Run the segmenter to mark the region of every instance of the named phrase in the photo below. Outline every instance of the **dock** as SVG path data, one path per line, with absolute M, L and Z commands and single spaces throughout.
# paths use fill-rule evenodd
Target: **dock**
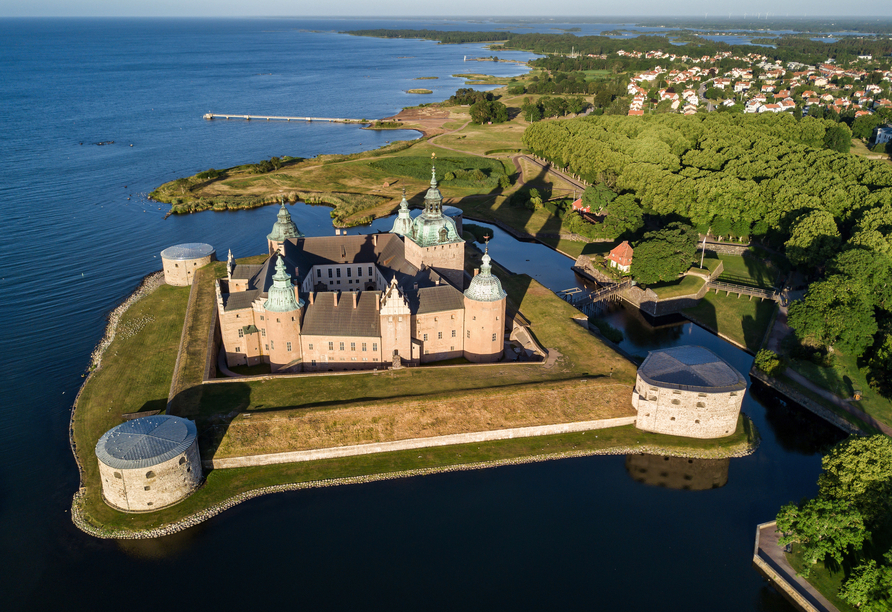
M 292 121 L 317 122 L 348 123 L 371 123 L 372 121 L 364 119 L 339 118 L 294 116 L 267 116 L 255 115 L 227 114 L 207 113 L 202 117 L 207 120 L 222 119 L 230 120 L 228 119 L 259 120 L 271 121 L 269 120 Z

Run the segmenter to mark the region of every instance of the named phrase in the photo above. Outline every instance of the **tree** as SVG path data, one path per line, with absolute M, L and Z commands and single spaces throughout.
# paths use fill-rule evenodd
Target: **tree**
M 617 197 L 617 194 L 601 183 L 587 187 L 583 192 L 582 197 L 583 205 L 591 211 L 596 213 L 605 208 Z
M 884 333 L 879 335 L 874 348 L 867 362 L 868 371 L 867 376 L 869 386 L 886 398 L 892 398 L 892 333 Z
M 619 235 L 625 232 L 634 232 L 643 227 L 643 211 L 631 193 L 614 198 L 607 206 L 607 217 L 605 223 L 611 230 L 614 235 Z
M 767 349 L 760 349 L 756 355 L 754 362 L 755 367 L 764 372 L 770 376 L 775 376 L 783 371 L 785 368 L 784 364 L 776 353 Z
M 843 153 L 848 153 L 851 146 L 852 131 L 844 124 L 840 123 L 835 126 L 828 127 L 825 133 L 824 142 L 825 147 Z
M 669 224 L 661 230 L 647 233 L 635 247 L 631 270 L 632 275 L 640 282 L 646 284 L 674 280 L 683 272 L 689 268 L 696 252 L 697 234 L 692 227 L 678 222 Z
M 804 300 L 794 302 L 789 308 L 788 323 L 796 332 L 800 338 L 812 341 L 824 346 L 832 346 L 837 345 L 843 350 L 857 356 L 862 354 L 872 343 L 878 328 L 873 307 L 870 298 L 854 291 L 848 277 L 841 275 L 832 275 L 826 279 L 812 283 Z
M 508 119 L 507 108 L 503 103 L 496 101 L 479 100 L 470 106 L 470 114 L 473 122 L 477 124 L 482 124 L 490 122 L 495 123 L 502 123 Z
M 861 514 L 842 501 L 817 498 L 800 504 L 791 503 L 782 507 L 776 519 L 778 529 L 782 534 L 777 541 L 782 545 L 796 543 L 800 545 L 805 568 L 801 575 L 808 577 L 812 565 L 829 557 L 841 564 L 846 554 L 852 551 L 860 549 L 867 535 Z
M 860 116 L 854 119 L 852 126 L 852 136 L 866 141 L 871 138 L 874 129 L 882 125 L 883 121 L 882 118 L 874 114 L 869 114 Z
M 839 592 L 839 596 L 844 601 L 864 612 L 883 612 L 889 610 L 890 596 L 892 592 L 892 568 L 882 565 L 878 565 L 874 559 L 869 560 L 854 568 L 850 576 L 844 583 Z
M 840 242 L 838 229 L 832 214 L 824 210 L 814 210 L 801 217 L 794 223 L 789 240 L 785 244 L 788 258 L 794 265 L 808 267 L 818 267 L 831 258 L 836 252 Z
M 818 483 L 821 497 L 838 501 L 857 509 L 868 523 L 874 522 L 887 515 L 892 507 L 892 438 L 879 434 L 871 437 L 850 438 L 832 449 L 822 460 L 822 471 Z

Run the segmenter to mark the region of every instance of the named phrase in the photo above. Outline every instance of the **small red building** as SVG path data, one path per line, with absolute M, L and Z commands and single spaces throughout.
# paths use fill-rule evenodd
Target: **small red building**
M 633 256 L 633 249 L 627 241 L 624 241 L 612 250 L 606 258 L 611 262 L 610 265 L 623 271 L 624 272 L 629 272 Z
M 589 206 L 584 206 L 583 203 L 582 198 L 579 198 L 572 203 L 572 207 L 574 211 L 591 213 Z

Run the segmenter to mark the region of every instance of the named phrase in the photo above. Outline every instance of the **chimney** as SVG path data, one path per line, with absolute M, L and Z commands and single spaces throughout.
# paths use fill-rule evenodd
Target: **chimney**
M 373 234 L 372 233 L 373 242 L 373 246 L 377 247 L 377 233 Z
M 353 308 L 356 309 L 357 305 L 357 300 L 358 292 L 354 291 L 350 293 L 352 293 Z
M 332 292 L 334 302 L 334 306 L 337 307 L 338 306 L 338 302 L 339 292 Z
M 314 292 L 311 291 L 309 294 L 309 304 L 312 305 L 314 304 Z
M 479 268 L 475 268 L 474 270 L 474 274 L 472 275 L 477 276 L 479 273 Z
M 381 307 L 381 295 L 378 293 L 376 293 L 375 296 L 376 311 L 380 311 Z
M 438 277 L 435 282 L 436 286 L 439 286 L 440 284 L 440 280 Z
M 339 228 L 335 228 L 335 235 L 338 236 L 340 235 L 340 230 Z

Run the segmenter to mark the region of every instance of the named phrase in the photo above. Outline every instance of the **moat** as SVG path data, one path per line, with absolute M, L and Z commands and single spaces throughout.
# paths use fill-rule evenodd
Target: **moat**
M 161 267 L 156 255 L 170 244 L 200 240 L 242 256 L 258 253 L 256 237 L 268 232 L 275 208 L 170 217 L 138 195 L 180 173 L 267 157 L 272 149 L 286 148 L 291 155 L 365 150 L 379 137 L 350 126 L 209 125 L 200 118 L 209 104 L 191 78 L 220 79 L 235 54 L 225 41 L 240 35 L 260 45 L 243 71 L 255 75 L 269 72 L 269 45 L 288 41 L 283 34 L 265 32 L 272 25 L 289 32 L 296 22 L 197 22 L 188 25 L 109 25 L 85 21 L 71 30 L 53 23 L 4 25 L 6 37 L 19 30 L 33 36 L 33 47 L 8 46 L 3 58 L 18 63 L 0 97 L 16 116 L 34 118 L 12 124 L 10 151 L 21 152 L 3 172 L 8 215 L 0 259 L 3 263 L 0 309 L 9 323 L 4 339 L 21 352 L 5 368 L 10 391 L 0 421 L 0 476 L 7 492 L 2 507 L 2 552 L 11 560 L 0 583 L 11 609 L 44 609 L 126 601 L 132 611 L 171 606 L 195 609 L 294 606 L 454 609 L 458 607 L 548 609 L 589 602 L 601 609 L 722 610 L 791 610 L 750 566 L 754 525 L 772 518 L 781 504 L 814 494 L 821 452 L 841 434 L 761 388 L 752 386 L 743 407 L 762 433 L 762 444 L 755 454 L 722 465 L 702 464 L 687 482 L 676 463 L 618 457 L 592 457 L 267 496 L 247 502 L 193 529 L 155 541 L 101 542 L 76 530 L 67 511 L 78 479 L 67 442 L 68 410 L 109 311 L 135 288 L 140 277 Z M 653 348 L 700 343 L 747 373 L 752 357 L 688 322 L 653 327 L 636 312 L 619 306 L 607 318 L 626 335 L 621 347 L 638 356 Z M 515 242 L 495 228 L 490 254 L 513 272 L 526 272 L 553 290 L 576 284 L 568 259 L 541 245 Z M 100 58 L 112 51 L 126 54 L 144 71 L 158 47 L 172 44 L 184 52 L 202 45 L 221 54 L 213 66 L 183 66 L 166 58 L 150 92 L 139 70 L 124 79 Z M 416 41 L 348 40 L 325 34 L 345 46 L 344 55 L 420 56 L 418 72 L 460 50 Z M 102 90 L 104 108 L 83 111 L 92 125 L 37 122 L 56 106 L 79 103 Z M 328 207 L 291 207 L 302 230 L 310 236 L 332 233 Z M 67 249 L 57 257 L 38 256 L 22 246 L 48 228 Z M 331 47 L 309 38 L 273 53 L 331 53 Z M 368 115 L 384 116 L 406 102 L 382 96 Z M 213 85 L 215 96 L 241 90 L 243 83 L 224 79 Z M 135 146 L 78 147 L 80 141 L 134 141 Z M 136 580 L 151 584 L 151 597 L 131 597 Z M 42 270 L 52 270 L 56 291 L 34 280 Z M 34 342 L 35 326 L 59 338 L 57 342 Z M 666 487 L 640 483 L 642 466 Z M 34 51 L 29 61 L 5 55 L 21 47 Z M 44 182 L 50 156 L 60 182 Z M 49 87 L 66 73 L 73 83 L 69 89 Z M 344 24 L 308 24 L 308 29 L 346 29 Z M 156 121 L 165 95 L 166 122 Z M 692 491 L 668 487 L 675 482 L 690 483 Z M 459 71 L 443 59 L 441 74 Z M 343 76 L 361 82 L 363 71 Z M 390 74 L 407 68 L 402 58 Z

